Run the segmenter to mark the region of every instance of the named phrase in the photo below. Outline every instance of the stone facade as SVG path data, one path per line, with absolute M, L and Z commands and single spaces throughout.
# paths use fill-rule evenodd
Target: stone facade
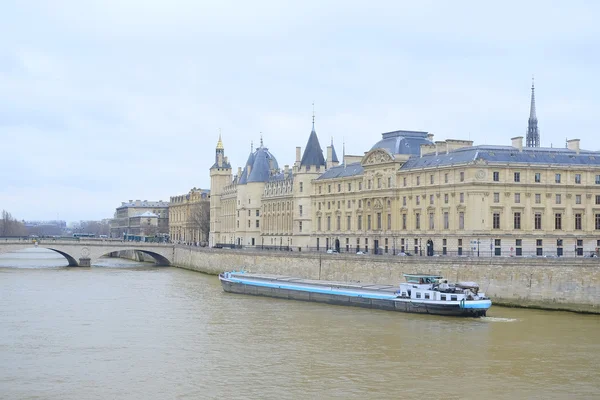
M 201 189 L 193 188 L 186 195 L 172 196 L 169 203 L 169 233 L 171 241 L 201 245 L 205 244 L 208 240 L 208 228 L 210 216 L 210 191 Z
M 157 235 L 164 235 L 168 234 L 169 219 L 168 218 L 168 209 L 169 203 L 161 200 L 157 201 L 139 200 L 130 200 L 127 202 L 122 202 L 121 206 L 116 208 L 114 217 L 110 223 L 110 237 L 113 238 L 136 238 L 136 240 L 141 240 L 146 237 L 153 237 Z
M 388 132 L 363 156 L 344 156 L 340 165 L 332 142 L 325 160 L 313 127 L 303 154 L 297 146 L 295 164 L 279 169 L 273 157 L 263 145 L 251 152 L 246 166 L 233 176 L 220 139 L 211 173 L 211 228 L 210 245 L 275 247 L 296 251 L 324 251 L 330 249 L 350 253 L 362 252 L 381 254 L 411 253 L 416 255 L 569 257 L 597 255 L 600 247 L 600 152 L 582 150 L 578 139 L 569 140 L 564 148 L 523 147 L 523 137 L 513 137 L 510 145 L 473 145 L 473 141 L 451 139 L 436 142 L 428 132 L 400 131 Z M 269 163 L 256 164 L 262 156 Z

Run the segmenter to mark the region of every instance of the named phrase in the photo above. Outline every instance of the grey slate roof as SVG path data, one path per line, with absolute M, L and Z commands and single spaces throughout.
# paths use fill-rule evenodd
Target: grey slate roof
M 333 142 L 332 143 L 331 145 L 332 149 L 332 160 L 330 160 L 334 163 L 339 163 Z
M 217 162 L 216 162 L 212 165 L 211 169 L 222 168 L 227 168 L 231 169 L 231 164 L 229 162 L 225 162 L 225 160 L 223 160 L 222 165 L 223 166 L 219 167 Z
M 355 162 L 347 165 L 340 165 L 329 169 L 317 178 L 317 180 L 325 179 L 338 178 L 348 177 L 352 176 L 361 175 L 363 172 L 363 168 L 359 162 Z
M 410 158 L 399 170 L 403 170 L 470 163 L 478 159 L 490 163 L 496 163 L 503 164 L 507 163 L 516 164 L 539 164 L 546 165 L 550 164 L 573 165 L 600 165 L 600 152 L 596 152 L 581 150 L 578 156 L 574 150 L 562 148 L 552 148 L 524 147 L 521 153 L 517 148 L 510 146 L 497 146 L 483 145 L 479 146 L 468 147 L 442 154 L 428 154 L 421 157 L 415 156 Z
M 397 131 L 382 133 L 382 139 L 373 146 L 370 150 L 381 148 L 388 150 L 392 154 L 405 154 L 420 155 L 420 148 L 421 144 L 432 144 L 432 142 L 427 139 L 428 133 L 419 131 L 406 131 L 401 130 Z
M 238 184 L 244 184 L 254 182 L 267 182 L 271 175 L 271 169 L 278 170 L 278 164 L 274 156 L 269 152 L 267 148 L 261 146 L 251 153 L 240 177 Z M 248 173 L 249 166 L 251 171 Z
M 320 146 L 316 133 L 314 129 L 314 122 L 313 124 L 313 128 L 311 132 L 303 155 L 301 161 L 300 166 L 325 166 L 325 160 L 322 149 Z

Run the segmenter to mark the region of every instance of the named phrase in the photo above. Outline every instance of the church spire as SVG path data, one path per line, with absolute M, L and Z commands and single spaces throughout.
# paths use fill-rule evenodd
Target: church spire
M 219 138 L 216 146 L 216 150 L 224 150 L 224 148 L 221 137 L 221 132 L 219 132 Z
M 533 76 L 532 78 L 531 97 L 530 114 L 528 122 L 528 126 L 526 136 L 526 147 L 540 147 L 540 139 L 538 125 L 537 126 L 538 121 L 536 113 L 535 96 L 535 90 Z

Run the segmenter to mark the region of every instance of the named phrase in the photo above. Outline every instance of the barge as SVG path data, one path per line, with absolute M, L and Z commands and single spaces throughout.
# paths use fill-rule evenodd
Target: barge
M 464 282 L 450 283 L 441 276 L 428 274 L 404 274 L 406 281 L 397 286 L 381 284 L 349 283 L 306 279 L 279 275 L 249 273 L 244 271 L 220 273 L 219 279 L 225 292 L 263 296 L 287 299 L 317 302 L 337 305 L 354 306 L 402 312 L 456 316 L 475 317 L 485 316 L 492 303 L 485 293 L 479 291 L 479 286 L 473 282 Z

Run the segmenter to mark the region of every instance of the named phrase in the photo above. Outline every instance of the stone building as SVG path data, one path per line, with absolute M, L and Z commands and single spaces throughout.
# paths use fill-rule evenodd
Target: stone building
M 404 131 L 387 132 L 362 156 L 344 156 L 340 165 L 333 144 L 327 147 L 327 160 L 323 154 L 313 125 L 304 153 L 296 147 L 296 160 L 292 168 L 287 165 L 280 169 L 275 158 L 263 145 L 252 151 L 244 168 L 233 177 L 220 140 L 211 174 L 211 245 L 265 246 L 291 249 L 297 251 L 334 249 L 341 252 L 404 253 L 427 255 L 514 256 L 556 256 L 591 255 L 600 245 L 600 152 L 582 150 L 578 139 L 568 140 L 565 148 L 540 148 L 533 85 L 526 147 L 521 136 L 513 137 L 511 145 L 474 145 L 468 140 L 433 141 L 433 135 L 426 132 Z
M 169 203 L 169 232 L 171 241 L 176 242 L 204 245 L 208 241 L 208 237 L 210 216 L 210 190 L 193 188 L 186 195 L 172 196 Z
M 110 224 L 110 238 L 126 238 L 138 240 L 145 240 L 146 237 L 153 237 L 168 234 L 169 219 L 168 218 L 168 209 L 169 203 L 161 200 L 157 201 L 139 200 L 130 200 L 127 202 L 122 202 L 121 206 L 116 208 L 115 214 Z

